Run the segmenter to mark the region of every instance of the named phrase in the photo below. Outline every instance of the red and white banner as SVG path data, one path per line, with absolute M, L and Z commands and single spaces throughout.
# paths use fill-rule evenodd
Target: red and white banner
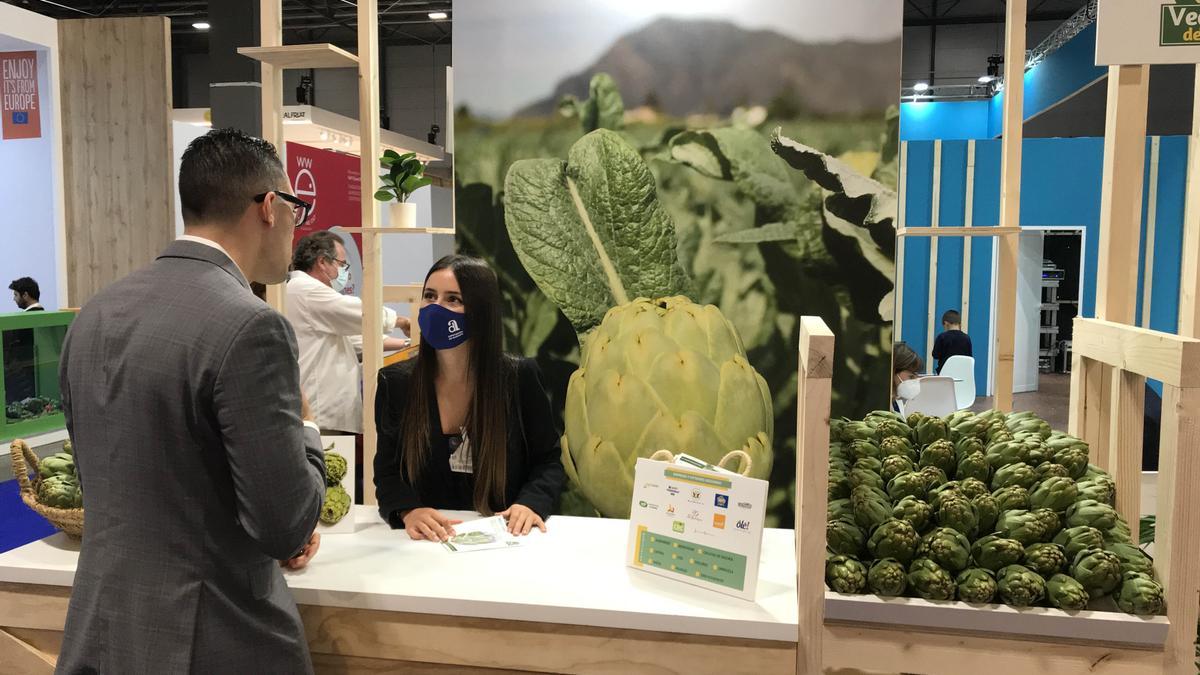
M 320 231 L 331 230 L 339 234 L 347 245 L 347 259 L 351 266 L 352 281 L 344 293 L 357 295 L 359 282 L 362 278 L 361 260 L 362 240 L 359 234 L 348 235 L 341 232 L 342 228 L 361 227 L 360 166 L 358 156 L 331 151 L 290 142 L 286 144 L 287 170 L 294 194 L 314 206 L 305 224 L 296 231 L 294 243 L 304 236 Z
M 2 135 L 4 140 L 41 138 L 41 107 L 39 98 L 37 53 L 33 51 L 0 52 L 0 114 L 2 114 Z

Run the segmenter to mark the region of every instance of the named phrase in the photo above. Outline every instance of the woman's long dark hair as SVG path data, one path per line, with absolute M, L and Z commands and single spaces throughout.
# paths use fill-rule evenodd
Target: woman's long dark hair
M 493 513 L 497 504 L 505 507 L 507 460 L 508 378 L 513 377 L 513 362 L 502 351 L 501 300 L 496 274 L 483 260 L 463 255 L 450 255 L 438 260 L 427 273 L 425 284 L 433 273 L 445 269 L 451 269 L 459 284 L 469 335 L 469 376 L 474 385 L 465 427 L 472 454 L 475 483 L 473 500 L 476 510 L 486 515 Z M 404 471 L 410 483 L 414 485 L 427 462 L 431 446 L 429 420 L 436 395 L 434 384 L 438 366 L 436 351 L 425 341 L 421 341 L 416 362 L 410 401 L 403 422 Z

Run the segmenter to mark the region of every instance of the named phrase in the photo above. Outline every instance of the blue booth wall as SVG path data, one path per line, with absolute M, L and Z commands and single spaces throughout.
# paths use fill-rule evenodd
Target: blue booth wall
M 1085 236 L 1080 316 L 1094 316 L 1104 138 L 1026 139 L 1023 144 L 1020 221 L 1022 227 L 1055 226 L 1083 227 Z M 1156 212 L 1148 328 L 1170 332 L 1177 331 L 1183 217 L 1188 145 L 1187 137 L 1158 138 L 1157 189 L 1151 195 L 1150 164 L 1152 139 L 1148 139 L 1136 316 L 1141 317 L 1145 274 L 1147 207 L 1152 195 Z M 939 333 L 941 312 L 961 306 L 965 246 L 961 237 L 937 238 L 936 305 L 929 307 L 930 237 L 909 237 L 905 240 L 899 337 L 924 356 L 928 354 L 927 333 L 930 322 Z M 972 226 L 998 226 L 1000 194 L 1000 140 L 948 140 L 942 142 L 940 167 L 939 226 L 964 226 L 968 143 L 975 143 Z M 995 241 L 989 237 L 974 237 L 969 265 L 970 301 L 968 328 L 975 354 L 977 394 L 988 395 L 988 368 L 992 347 L 992 272 Z M 905 227 L 929 227 L 932 221 L 935 141 L 908 141 L 906 147 L 904 218 Z

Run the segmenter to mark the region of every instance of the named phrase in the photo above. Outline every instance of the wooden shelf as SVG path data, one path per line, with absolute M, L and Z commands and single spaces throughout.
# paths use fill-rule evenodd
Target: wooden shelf
M 918 236 L 922 237 L 945 236 L 959 237 L 964 236 L 996 236 L 1012 234 L 1019 234 L 1023 229 L 1019 227 L 1001 226 L 946 227 L 931 227 L 923 226 L 917 227 L 898 228 L 896 232 L 896 236 Z
M 269 47 L 239 47 L 237 53 L 279 68 L 288 69 L 333 68 L 358 68 L 358 57 L 327 42 L 318 44 L 289 45 Z
M 425 234 L 448 235 L 454 235 L 457 231 L 453 228 L 408 228 L 386 227 L 373 228 L 351 227 L 346 227 L 339 230 L 349 233 L 361 234 L 365 233 L 386 234 Z
M 413 283 L 415 284 L 385 285 L 383 288 L 383 303 L 414 303 L 420 300 L 421 294 L 424 287 L 422 283 Z

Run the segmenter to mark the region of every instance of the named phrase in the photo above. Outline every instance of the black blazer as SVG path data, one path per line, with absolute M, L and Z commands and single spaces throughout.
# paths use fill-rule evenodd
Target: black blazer
M 404 528 L 398 512 L 420 507 L 453 510 L 476 510 L 473 501 L 474 474 L 454 474 L 449 467 L 450 447 L 441 427 L 435 394 L 428 419 L 433 452 L 417 484 L 410 485 L 403 473 L 402 427 L 411 390 L 415 359 L 380 369 L 376 399 L 377 452 L 374 460 L 376 495 L 381 516 L 395 529 Z M 508 427 L 506 492 L 504 504 L 491 504 L 492 511 L 502 511 L 514 503 L 527 506 L 545 520 L 555 509 L 566 480 L 561 461 L 560 436 L 554 425 L 552 412 L 536 361 L 512 358 L 515 372 L 509 379 L 509 400 L 519 405 L 519 414 L 510 418 Z

